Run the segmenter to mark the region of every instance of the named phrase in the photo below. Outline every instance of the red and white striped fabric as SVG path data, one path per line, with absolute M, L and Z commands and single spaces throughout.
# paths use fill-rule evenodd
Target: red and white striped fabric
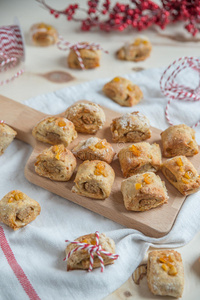
M 58 41 L 57 45 L 60 50 L 66 51 L 70 49 L 73 49 L 77 55 L 78 60 L 82 69 L 85 69 L 81 55 L 79 50 L 84 49 L 97 50 L 101 50 L 105 52 L 106 53 L 108 53 L 108 51 L 105 51 L 99 44 L 95 43 L 88 44 L 82 43 L 78 43 L 74 44 L 64 41 L 63 37 L 61 36 L 59 36 L 59 43 Z
M 12 26 L 8 26 L 0 27 L 0 72 L 4 72 L 10 68 L 15 67 L 20 61 L 24 59 L 24 48 L 23 39 L 20 28 L 18 25 L 10 25 Z M 10 78 L 5 80 L 0 81 L 0 85 L 3 85 L 13 80 L 18 77 L 25 72 L 21 69 Z
M 167 120 L 170 125 L 174 125 L 174 124 L 170 118 L 169 113 L 169 106 L 172 100 L 177 100 L 194 102 L 195 101 L 200 101 L 200 61 L 198 58 L 192 57 L 181 57 L 173 62 L 173 63 L 169 65 L 163 73 L 160 80 L 160 87 L 163 94 L 169 99 L 165 110 L 165 115 Z M 198 86 L 194 89 L 193 89 L 189 87 L 185 84 L 178 84 L 176 80 L 177 80 L 177 76 L 184 70 L 188 68 L 198 72 Z M 199 121 L 195 123 L 192 127 L 197 127 L 200 123 L 200 119 Z
M 0 247 L 2 250 L 4 254 L 7 261 L 15 275 L 30 300 L 40 300 L 40 298 L 33 287 L 31 283 L 24 272 L 20 265 L 18 263 L 10 246 L 7 240 L 3 229 L 1 225 L 0 227 Z
M 101 254 L 103 254 L 114 260 L 116 260 L 119 256 L 119 255 L 111 253 L 102 249 L 102 247 L 99 243 L 99 232 L 97 231 L 95 232 L 96 238 L 96 245 L 86 244 L 88 243 L 83 243 L 75 241 L 66 240 L 66 242 L 70 242 L 71 244 L 75 244 L 78 246 L 72 250 L 68 253 L 67 257 L 65 257 L 64 262 L 67 258 L 68 260 L 72 254 L 77 251 L 86 250 L 87 250 L 90 256 L 90 263 L 88 271 L 89 272 L 93 270 L 94 258 L 94 256 L 95 252 L 100 261 L 101 267 L 101 272 L 105 271 L 104 270 L 104 262 Z

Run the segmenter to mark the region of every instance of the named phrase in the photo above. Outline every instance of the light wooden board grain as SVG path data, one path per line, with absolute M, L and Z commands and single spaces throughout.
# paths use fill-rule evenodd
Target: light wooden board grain
M 111 165 L 115 172 L 116 176 L 111 195 L 106 200 L 95 200 L 77 195 L 71 192 L 75 173 L 69 182 L 56 182 L 37 175 L 34 170 L 34 164 L 36 160 L 36 156 L 44 149 L 50 146 L 46 144 L 35 141 L 31 134 L 33 126 L 45 116 L 44 114 L 0 95 L 0 119 L 3 119 L 18 132 L 17 138 L 32 145 L 34 148 L 25 168 L 25 177 L 31 182 L 60 196 L 123 225 L 130 228 L 136 229 L 142 232 L 146 235 L 156 237 L 161 237 L 168 233 L 172 227 L 179 211 L 185 199 L 164 177 L 160 171 L 158 174 L 165 181 L 169 196 L 169 200 L 167 204 L 152 210 L 144 212 L 135 212 L 127 211 L 124 206 L 123 199 L 120 189 L 123 178 L 118 159 L 116 156 Z M 99 130 L 96 135 L 98 138 L 106 138 L 109 143 L 110 141 L 117 154 L 124 144 L 112 143 L 110 128 L 109 127 L 112 119 L 120 115 L 120 114 L 107 108 L 103 107 L 106 117 L 106 123 L 103 129 Z M 152 127 L 152 137 L 147 141 L 151 143 L 155 142 L 160 144 L 160 130 Z M 92 135 L 79 134 L 77 139 L 70 144 L 68 148 L 72 149 L 79 141 L 90 137 Z M 200 154 L 188 159 L 190 159 L 199 172 L 200 169 Z M 83 161 L 78 160 L 78 165 Z

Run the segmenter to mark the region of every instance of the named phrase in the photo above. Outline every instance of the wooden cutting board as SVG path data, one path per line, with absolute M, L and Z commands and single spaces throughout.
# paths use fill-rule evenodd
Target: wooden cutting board
M 158 175 L 165 181 L 169 196 L 168 204 L 162 206 L 145 212 L 135 212 L 127 211 L 124 206 L 123 199 L 120 189 L 123 178 L 117 156 L 111 165 L 115 172 L 116 176 L 111 195 L 106 200 L 95 200 L 77 195 L 71 192 L 75 173 L 69 182 L 58 182 L 47 179 L 36 174 L 34 170 L 34 164 L 36 160 L 36 156 L 44 149 L 50 147 L 50 145 L 36 141 L 32 135 L 32 128 L 43 118 L 47 115 L 0 95 L 0 120 L 3 120 L 18 132 L 17 138 L 29 144 L 33 147 L 33 151 L 27 162 L 25 169 L 25 177 L 31 182 L 58 195 L 86 208 L 110 219 L 127 227 L 139 230 L 146 235 L 154 237 L 160 237 L 166 235 L 171 229 L 185 199 L 185 196 L 181 195 L 164 177 L 160 171 Z M 106 138 L 109 143 L 110 141 L 117 154 L 124 145 L 123 143 L 112 143 L 110 128 L 109 127 L 112 119 L 118 117 L 120 114 L 107 108 L 103 107 L 106 117 L 106 123 L 103 128 L 97 132 L 96 136 L 100 138 Z M 152 127 L 152 137 L 147 141 L 151 143 L 155 142 L 160 144 L 160 130 Z M 78 133 L 78 138 L 71 143 L 68 148 L 71 150 L 79 141 L 90 137 L 91 135 L 82 134 Z M 200 153 L 190 159 L 198 171 L 200 170 Z M 78 165 L 83 161 L 78 160 Z

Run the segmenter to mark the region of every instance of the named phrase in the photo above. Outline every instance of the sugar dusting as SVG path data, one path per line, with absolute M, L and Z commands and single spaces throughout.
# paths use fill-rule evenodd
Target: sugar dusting
M 127 128 L 129 126 L 133 125 L 137 126 L 139 122 L 144 124 L 145 125 L 149 126 L 150 124 L 150 123 L 146 116 L 145 116 L 139 112 L 133 112 L 131 113 L 127 113 L 122 116 L 119 118 L 118 119 L 118 123 L 120 124 L 121 128 Z

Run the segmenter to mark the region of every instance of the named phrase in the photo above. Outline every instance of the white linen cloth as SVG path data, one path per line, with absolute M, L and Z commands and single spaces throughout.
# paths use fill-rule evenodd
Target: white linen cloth
M 24 167 L 32 151 L 30 146 L 16 139 L 8 148 L 4 155 L 0 157 L 1 172 L 0 189 L 0 198 L 13 189 L 19 189 L 41 204 L 41 213 L 39 217 L 27 226 L 15 232 L 3 224 L 4 231 L 16 258 L 39 296 L 43 300 L 75 299 L 79 300 L 102 299 L 123 284 L 130 276 L 141 261 L 150 245 L 157 247 L 179 247 L 189 242 L 200 229 L 200 210 L 199 193 L 189 196 L 183 205 L 172 230 L 167 236 L 158 239 L 148 237 L 135 230 L 126 228 L 114 222 L 77 205 L 28 182 L 24 176 Z M 134 73 L 124 76 L 140 86 L 144 94 L 144 98 L 139 104 L 132 108 L 123 108 L 103 95 L 102 90 L 103 85 L 110 79 L 101 79 L 76 86 L 68 87 L 46 95 L 41 95 L 33 99 L 29 99 L 26 104 L 45 113 L 54 114 L 62 112 L 76 101 L 83 99 L 89 100 L 122 113 L 138 110 L 148 117 L 152 126 L 165 130 L 168 126 L 165 118 L 164 111 L 167 101 L 162 95 L 159 86 L 159 82 L 163 69 L 150 69 L 138 73 Z M 66 246 L 65 239 L 73 240 L 78 237 L 85 234 L 97 231 L 104 232 L 116 242 L 116 253 L 120 255 L 119 259 L 115 261 L 114 265 L 106 266 L 104 272 L 100 273 L 100 268 L 94 270 L 90 273 L 83 271 L 76 271 L 66 272 L 66 262 L 63 262 L 64 252 Z M 29 299 L 8 264 L 0 247 L 0 299 L 9 299 L 22 300 Z M 183 123 L 191 125 L 199 120 L 199 103 L 189 103 L 174 101 L 170 109 L 170 113 L 176 124 Z M 196 74 L 187 75 L 187 81 L 193 83 L 196 79 Z M 198 143 L 200 143 L 200 126 L 196 130 Z

